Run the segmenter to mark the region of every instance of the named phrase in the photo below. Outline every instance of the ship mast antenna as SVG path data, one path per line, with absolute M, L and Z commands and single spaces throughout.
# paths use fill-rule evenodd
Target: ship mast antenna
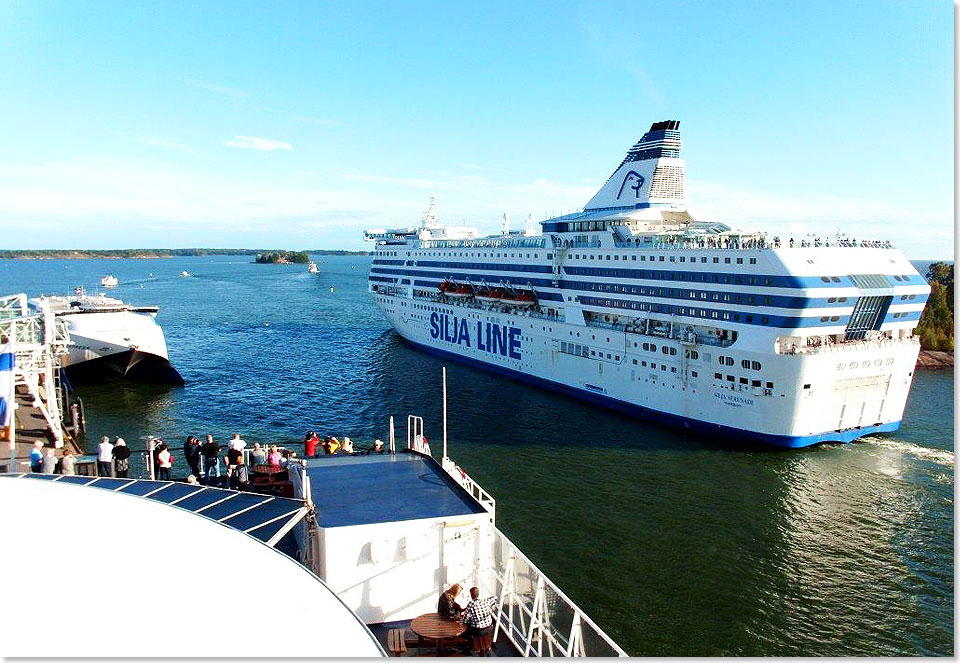
M 436 224 L 435 207 L 437 196 L 436 194 L 432 194 L 430 200 L 429 206 L 422 216 L 421 223 L 422 228 L 427 229 L 434 228 Z

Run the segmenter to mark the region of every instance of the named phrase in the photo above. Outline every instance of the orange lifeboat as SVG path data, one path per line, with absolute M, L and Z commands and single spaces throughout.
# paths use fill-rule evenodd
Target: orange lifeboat
M 465 299 L 474 296 L 474 290 L 472 286 L 468 284 L 458 284 L 450 280 L 445 280 L 437 287 L 440 294 L 452 299 Z
M 499 288 L 479 287 L 474 295 L 478 301 L 486 303 L 494 303 L 498 302 L 503 298 L 504 294 L 503 290 Z
M 503 295 L 502 300 L 504 303 L 523 308 L 532 307 L 537 305 L 537 299 L 535 293 L 531 290 L 524 289 L 508 294 Z
M 447 294 L 456 290 L 456 285 L 453 281 L 449 280 L 443 280 L 438 286 L 438 292 L 441 294 Z

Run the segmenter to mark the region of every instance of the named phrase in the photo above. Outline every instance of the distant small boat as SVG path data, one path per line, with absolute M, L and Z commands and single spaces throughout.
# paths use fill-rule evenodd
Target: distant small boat
M 307 271 L 310 273 L 318 273 L 319 271 L 317 264 L 314 262 L 310 262 L 308 266 Z
M 101 285 L 104 287 L 116 287 L 119 282 L 117 278 L 113 274 L 109 274 L 104 276 L 101 280 Z
M 192 275 L 187 271 L 185 270 L 180 273 L 181 278 L 182 277 L 189 277 Z

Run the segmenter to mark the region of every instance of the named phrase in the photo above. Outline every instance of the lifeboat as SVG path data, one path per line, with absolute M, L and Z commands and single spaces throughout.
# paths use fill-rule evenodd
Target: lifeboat
M 495 303 L 501 301 L 504 296 L 504 291 L 499 288 L 495 288 L 482 287 L 477 289 L 475 296 L 478 301 L 486 303 Z
M 474 296 L 474 290 L 472 286 L 468 284 L 457 284 L 448 280 L 444 280 L 438 288 L 439 292 L 449 298 L 460 299 L 466 299 Z
M 462 284 L 457 286 L 456 290 L 451 293 L 447 292 L 447 296 L 460 299 L 470 298 L 474 296 L 474 287 L 468 284 Z
M 438 288 L 438 292 L 443 295 L 449 294 L 455 292 L 457 287 L 453 281 L 449 280 L 444 280 L 439 284 Z
M 501 298 L 504 303 L 523 308 L 533 307 L 537 305 L 537 299 L 535 293 L 531 290 L 521 290 L 510 294 L 506 294 Z

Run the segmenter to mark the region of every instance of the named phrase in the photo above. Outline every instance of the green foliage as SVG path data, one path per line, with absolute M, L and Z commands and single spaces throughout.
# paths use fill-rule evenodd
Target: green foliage
M 306 264 L 310 262 L 309 254 L 303 251 L 299 252 L 283 251 L 277 251 L 258 254 L 255 260 L 256 263 L 263 264 L 275 264 L 279 263 L 283 264 L 290 263 Z
M 954 308 L 953 304 L 954 286 L 954 266 L 941 262 L 931 264 L 926 277 L 931 287 L 931 293 L 917 327 L 917 333 L 920 339 L 922 348 L 926 350 L 954 351 Z

